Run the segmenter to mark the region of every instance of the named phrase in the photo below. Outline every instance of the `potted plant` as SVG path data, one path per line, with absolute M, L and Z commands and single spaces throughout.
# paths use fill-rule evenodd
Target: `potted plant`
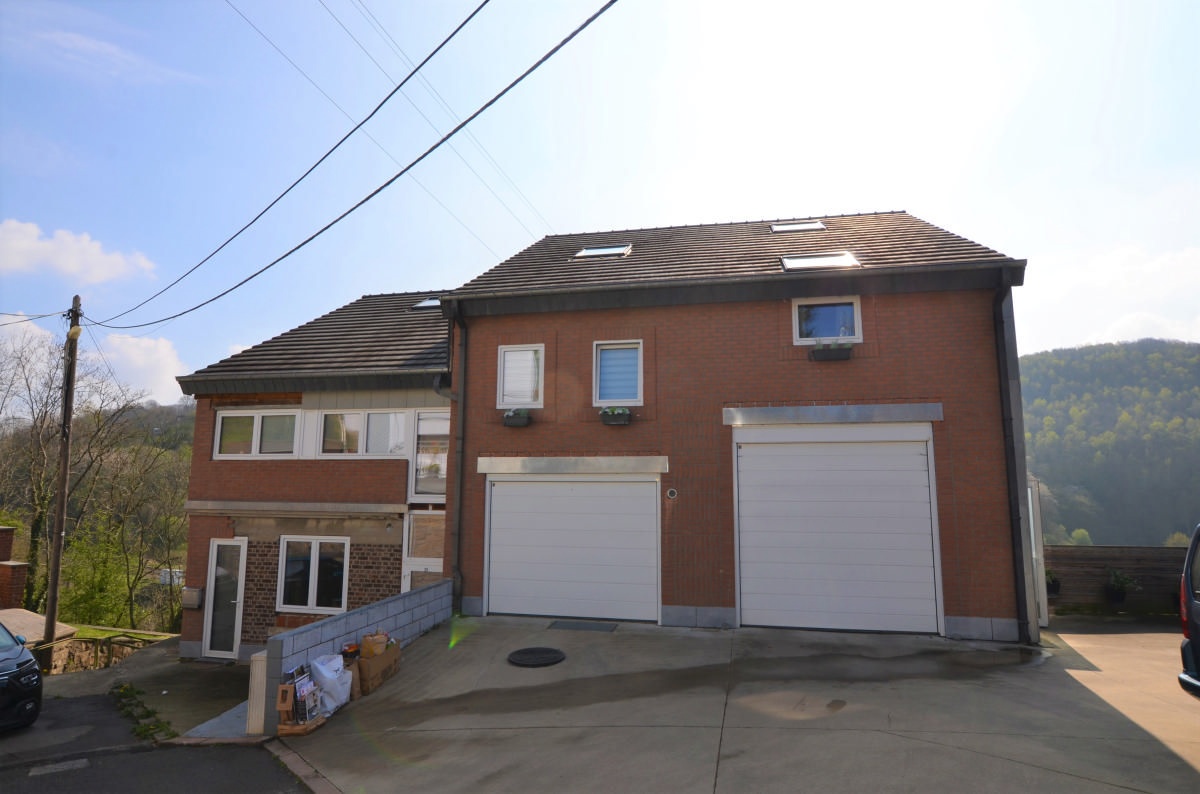
M 601 409 L 599 413 L 602 423 L 606 425 L 626 425 L 630 424 L 632 416 L 631 410 L 627 407 L 609 406 Z
M 1140 590 L 1140 585 L 1134 577 L 1130 576 L 1115 568 L 1108 568 L 1108 579 L 1104 587 L 1106 598 L 1110 604 L 1116 605 L 1124 603 L 1127 592 Z
M 849 360 L 852 355 L 852 345 L 848 342 L 836 342 L 834 343 L 826 343 L 817 345 L 809 350 L 809 359 L 815 361 L 840 361 Z
M 523 427 L 528 426 L 531 422 L 532 418 L 527 409 L 519 408 L 514 408 L 504 412 L 502 419 L 504 426 L 513 427 Z
M 1053 571 L 1046 568 L 1045 573 L 1046 587 L 1048 596 L 1056 596 L 1060 593 L 1061 587 L 1061 582 Z

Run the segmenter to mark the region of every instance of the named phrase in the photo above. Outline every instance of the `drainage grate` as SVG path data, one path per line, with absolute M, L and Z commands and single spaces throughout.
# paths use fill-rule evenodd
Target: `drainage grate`
M 586 621 L 557 620 L 550 624 L 549 629 L 603 632 L 610 632 L 614 631 L 618 624 L 608 622 Z
M 543 647 L 530 647 L 511 652 L 507 658 L 509 663 L 521 667 L 544 667 L 556 664 L 565 659 L 565 653 L 558 649 Z

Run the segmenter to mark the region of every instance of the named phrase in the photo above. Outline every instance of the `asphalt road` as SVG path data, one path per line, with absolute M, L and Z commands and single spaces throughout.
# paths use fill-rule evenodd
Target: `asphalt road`
M 22 767 L 12 767 L 0 771 L 0 786 L 6 794 L 44 794 L 51 791 L 72 791 L 93 794 L 163 794 L 208 794 L 215 791 L 244 791 L 259 794 L 308 794 L 309 790 L 267 751 L 259 746 L 214 746 L 197 747 L 174 746 L 137 748 L 116 752 L 104 752 L 70 760 L 35 763 Z

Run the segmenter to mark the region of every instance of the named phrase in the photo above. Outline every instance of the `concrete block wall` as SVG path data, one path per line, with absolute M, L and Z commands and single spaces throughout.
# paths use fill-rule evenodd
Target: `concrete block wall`
M 363 634 L 385 631 L 403 647 L 452 616 L 452 582 L 444 579 L 435 583 L 271 637 L 267 644 L 266 692 L 262 693 L 265 703 L 264 733 L 274 734 L 278 724 L 278 714 L 275 708 L 278 688 L 290 671 L 319 657 L 340 652 L 345 643 L 359 643 Z

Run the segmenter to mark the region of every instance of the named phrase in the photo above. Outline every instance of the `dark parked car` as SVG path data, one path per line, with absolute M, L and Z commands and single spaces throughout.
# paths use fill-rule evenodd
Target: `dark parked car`
M 0 728 L 22 727 L 32 724 L 37 718 L 41 709 L 43 682 L 37 661 L 32 654 L 24 645 L 24 638 L 13 635 L 0 623 Z
M 1180 610 L 1184 637 L 1181 648 L 1182 663 L 1183 669 L 1178 678 L 1180 685 L 1191 694 L 1200 697 L 1200 524 L 1195 530 L 1188 550 L 1181 579 L 1180 596 Z

